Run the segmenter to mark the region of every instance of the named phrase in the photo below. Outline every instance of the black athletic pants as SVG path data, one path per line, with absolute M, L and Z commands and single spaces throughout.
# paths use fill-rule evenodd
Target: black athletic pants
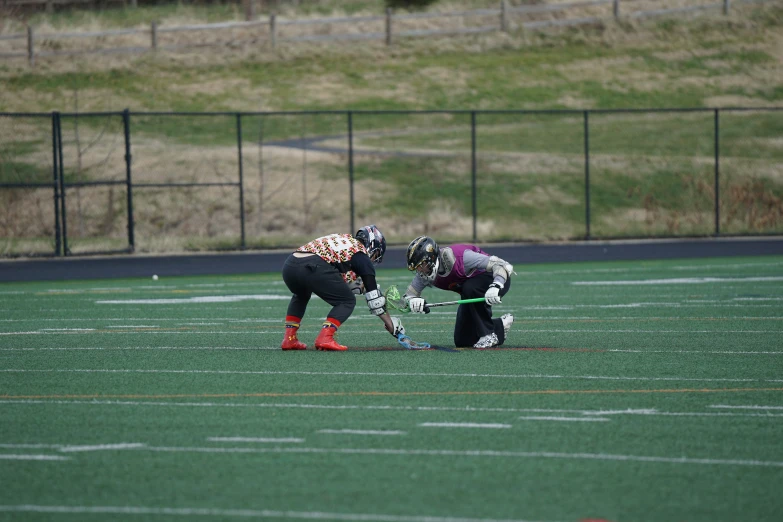
M 282 271 L 283 280 L 293 294 L 288 306 L 287 315 L 303 318 L 305 314 L 306 308 L 313 292 L 333 307 L 327 316 L 343 323 L 351 316 L 356 304 L 356 298 L 343 279 L 339 271 L 320 257 L 316 255 L 299 258 L 291 254 L 285 262 Z
M 494 331 L 498 337 L 499 345 L 503 344 L 505 340 L 505 332 L 500 318 L 492 318 L 492 307 L 482 302 L 477 303 L 463 304 L 458 306 L 454 335 L 454 342 L 456 347 L 472 347 L 482 336 L 490 334 Z M 467 299 L 479 297 L 483 297 L 494 279 L 491 273 L 486 272 L 477 276 L 467 279 L 460 289 L 460 299 Z M 499 293 L 502 297 L 510 290 L 511 282 L 509 278 Z

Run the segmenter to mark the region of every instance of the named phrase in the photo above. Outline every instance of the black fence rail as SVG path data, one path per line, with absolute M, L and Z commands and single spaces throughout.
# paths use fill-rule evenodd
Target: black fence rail
M 737 108 L 707 109 L 458 111 L 349 111 L 225 113 L 159 113 L 143 112 L 0 114 L 0 256 L 59 256 L 132 252 L 167 252 L 254 249 L 296 246 L 316 234 L 354 230 L 368 221 L 378 224 L 391 243 L 404 244 L 417 234 L 432 234 L 445 241 L 469 239 L 478 242 L 780 235 L 783 229 L 783 108 Z

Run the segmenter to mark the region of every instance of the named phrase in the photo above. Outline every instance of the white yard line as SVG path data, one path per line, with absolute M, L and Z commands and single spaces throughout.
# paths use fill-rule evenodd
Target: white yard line
M 20 335 L 93 335 L 97 333 L 117 335 L 133 335 L 137 336 L 146 335 L 240 335 L 244 336 L 253 335 L 281 335 L 279 330 L 259 331 L 245 330 L 229 331 L 207 330 L 179 331 L 168 329 L 171 327 L 155 327 L 161 330 L 129 331 L 121 330 L 101 331 L 94 329 L 60 329 L 53 331 L 46 329 L 30 331 L 0 332 L 0 335 L 10 336 Z M 638 329 L 544 329 L 532 327 L 526 327 L 529 333 L 564 333 L 597 334 L 691 334 L 695 333 L 712 335 L 717 334 L 782 334 L 783 330 L 725 330 L 721 329 L 699 330 L 660 330 Z M 419 333 L 442 333 L 442 330 L 420 330 Z
M 707 354 L 741 355 L 783 355 L 783 351 L 730 351 L 726 350 L 722 351 L 714 350 L 655 350 L 640 349 L 636 350 L 630 349 L 608 349 L 607 352 L 620 353 L 639 353 L 643 354 L 648 353 L 684 353 Z
M 569 417 L 547 416 L 523 416 L 518 418 L 521 420 L 546 421 L 581 422 L 603 422 L 608 421 L 611 419 L 600 417 Z
M 508 429 L 513 427 L 509 424 L 491 423 L 482 423 L 460 422 L 425 422 L 417 424 L 420 427 L 430 427 L 453 428 L 466 428 L 489 429 Z
M 734 333 L 745 334 L 773 334 L 778 335 L 783 334 L 783 330 L 684 330 L 652 330 L 630 329 L 550 329 L 527 328 L 528 333 L 568 333 L 591 334 L 674 334 L 709 334 L 709 335 Z M 210 332 L 201 332 L 205 334 Z
M 783 406 L 772 406 L 750 405 L 710 405 L 709 408 L 730 409 L 739 409 L 762 410 L 783 410 Z
M 47 444 L 39 443 L 33 444 L 29 443 L 25 444 L 20 444 L 0 443 L 0 448 L 11 449 L 58 449 L 64 446 L 60 444 Z
M 260 347 L 256 346 L 250 347 L 207 347 L 185 346 L 180 347 L 174 346 L 132 346 L 128 347 L 48 347 L 26 348 L 0 348 L 0 351 L 92 351 L 115 350 L 209 350 L 213 350 L 217 351 L 224 350 L 279 350 L 279 347 Z
M 145 446 L 147 444 L 141 443 L 117 443 L 115 444 L 85 445 L 70 445 L 59 448 L 59 451 L 64 452 L 82 452 L 97 451 L 112 450 L 135 449 Z
M 161 328 L 161 326 L 157 325 L 109 325 L 102 327 L 103 328 Z
M 71 347 L 58 346 L 54 347 L 28 347 L 18 348 L 10 347 L 0 348 L 0 352 L 7 351 L 107 351 L 114 350 L 118 351 L 125 350 L 131 351 L 138 350 L 174 350 L 197 351 L 227 351 L 236 350 L 240 351 L 255 350 L 279 350 L 278 346 L 270 347 L 251 346 L 253 347 L 207 346 L 136 346 L 94 347 Z M 783 351 L 744 351 L 722 350 L 670 350 L 648 349 L 605 349 L 609 353 L 656 354 L 664 353 L 677 354 L 687 353 L 698 354 L 739 355 L 783 355 Z
M 26 443 L 19 444 L 1 443 L 0 448 L 11 449 L 54 449 L 63 452 L 80 452 L 95 451 L 114 450 L 137 449 L 147 445 L 143 443 L 120 443 L 93 445 L 78 445 L 56 444 L 24 444 Z
M 398 430 L 357 430 L 345 429 L 335 430 L 327 429 L 325 430 L 318 430 L 317 433 L 330 433 L 340 435 L 344 434 L 347 435 L 405 435 L 406 432 Z
M 53 455 L 44 455 L 22 454 L 0 454 L 0 460 L 23 460 L 46 461 L 59 461 L 70 460 L 70 457 L 66 457 Z
M 517 374 L 494 374 L 448 373 L 387 372 L 338 372 L 296 371 L 248 370 L 175 370 L 153 369 L 70 369 L 56 368 L 54 369 L 0 369 L 0 373 L 120 373 L 161 374 L 254 375 L 302 375 L 325 376 L 411 377 L 434 378 L 463 378 L 474 379 L 478 378 L 501 379 L 577 380 L 635 381 L 648 382 L 720 382 L 743 383 L 772 383 L 783 382 L 783 379 L 733 378 L 690 378 L 673 376 L 665 377 L 622 376 L 580 375 Z
M 389 436 L 396 435 L 405 435 L 406 431 L 394 430 L 369 430 L 347 429 L 324 429 L 316 431 L 317 433 L 336 434 L 345 434 Z
M 263 318 L 251 319 L 223 318 L 213 317 L 207 318 L 191 317 L 186 319 L 181 317 L 163 318 L 130 318 L 126 317 L 118 318 L 103 318 L 97 319 L 93 317 L 77 318 L 33 318 L 11 319 L 0 319 L 0 322 L 31 322 L 35 323 L 44 322 L 100 322 L 123 321 L 123 322 L 135 320 L 140 321 L 154 321 L 165 322 L 189 320 L 190 321 L 222 321 L 236 323 L 272 323 L 281 324 L 281 319 L 261 319 Z M 373 318 L 369 316 L 368 320 Z
M 213 442 L 247 442 L 270 443 L 302 443 L 306 440 L 302 438 L 272 438 L 250 437 L 210 437 L 206 440 Z
M 95 331 L 95 328 L 43 328 L 39 330 L 42 331 L 46 332 L 50 331 L 54 332 L 67 331 L 72 331 L 81 332 L 83 331 L 88 332 Z
M 466 407 L 408 406 L 376 405 L 345 405 L 270 403 L 236 403 L 190 402 L 132 401 L 110 400 L 52 400 L 30 399 L 0 399 L 0 405 L 64 405 L 97 406 L 152 407 L 233 408 L 265 408 L 298 409 L 355 410 L 405 411 L 418 412 L 446 411 L 471 413 L 476 412 L 517 413 L 535 412 L 546 413 L 581 413 L 585 415 L 628 415 L 651 416 L 693 417 L 759 417 L 767 419 L 783 418 L 783 414 L 764 413 L 660 412 L 653 409 L 647 410 L 578 410 L 556 409 L 498 408 Z M 16 445 L 12 447 L 51 447 L 41 445 L 25 446 Z M 13 446 L 0 444 L 0 448 Z
M 571 269 L 528 272 L 521 270 L 519 275 L 527 275 L 537 277 L 543 274 L 551 275 L 593 273 L 613 273 L 642 272 L 659 271 L 660 267 L 631 267 L 627 268 L 606 268 L 584 269 Z M 772 262 L 774 263 L 745 263 L 721 264 L 704 264 L 684 265 L 668 267 L 669 270 L 684 270 L 682 271 L 713 269 L 737 269 L 771 267 L 780 267 L 783 263 Z
M 282 332 L 276 330 L 274 331 L 224 331 L 204 330 L 182 331 L 170 331 L 164 327 L 159 331 L 125 331 L 121 330 L 113 331 L 94 331 L 90 332 L 80 331 L 58 331 L 58 332 L 44 331 L 0 332 L 0 335 L 27 335 L 31 334 L 48 335 L 79 335 L 88 334 L 93 335 L 96 333 L 104 334 L 121 335 L 199 335 L 266 335 L 273 334 L 278 337 Z
M 314 512 L 243 509 L 191 508 L 124 506 L 69 506 L 37 505 L 0 505 L 0 512 L 15 512 L 65 514 L 90 514 L 180 516 L 188 517 L 203 516 L 226 518 L 269 518 L 315 520 L 339 520 L 357 522 L 532 522 L 519 519 L 499 519 L 420 515 L 393 515 L 374 513 L 367 514 L 355 513 Z
M 289 301 L 292 296 L 279 295 L 261 294 L 259 295 L 240 295 L 196 296 L 188 298 L 138 299 L 112 300 L 98 300 L 94 302 L 97 304 L 182 304 L 221 303 L 236 302 L 243 301 L 268 300 Z
M 738 282 L 742 283 L 749 282 L 770 282 L 783 281 L 783 277 L 777 276 L 767 276 L 765 277 L 746 277 L 742 278 L 724 277 L 705 277 L 683 278 L 659 279 L 626 280 L 620 281 L 615 280 L 605 281 L 581 281 L 571 282 L 572 285 L 591 286 L 620 285 L 660 285 L 683 284 L 696 284 L 715 283 Z
M 742 459 L 726 459 L 650 456 L 594 453 L 531 452 L 521 451 L 465 450 L 390 449 L 370 448 L 318 448 L 312 447 L 298 448 L 218 448 L 196 447 L 162 447 L 148 446 L 134 451 L 205 453 L 234 453 L 257 454 L 269 453 L 363 455 L 413 456 L 454 457 L 519 458 L 533 458 L 554 459 L 660 463 L 696 465 L 741 466 L 783 468 L 783 462 Z

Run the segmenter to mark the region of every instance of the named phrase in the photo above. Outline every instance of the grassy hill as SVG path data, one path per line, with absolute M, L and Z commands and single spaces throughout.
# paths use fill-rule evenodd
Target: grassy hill
M 778 105 L 783 97 L 781 74 L 783 10 L 779 5 L 735 5 L 729 17 L 717 14 L 608 22 L 596 26 L 443 38 L 402 39 L 389 49 L 382 42 L 352 43 L 287 44 L 277 49 L 255 48 L 252 44 L 199 49 L 193 52 L 103 56 L 89 55 L 40 59 L 37 67 L 31 70 L 23 59 L 5 60 L 0 66 L 4 95 L 0 101 L 0 111 L 73 110 L 76 90 L 80 110 L 174 110 L 178 111 L 352 109 L 484 109 L 657 107 L 749 105 Z M 40 32 L 79 31 L 145 26 L 142 21 L 157 19 L 167 25 L 241 18 L 240 13 L 228 6 L 203 8 L 170 6 L 113 12 L 41 15 L 30 21 Z M 494 5 L 494 1 L 442 5 L 441 10 Z M 365 2 L 369 7 L 359 13 L 382 11 L 372 2 Z M 6 33 L 21 29 L 20 25 L 7 22 Z
M 0 63 L 0 111 L 194 111 L 615 109 L 783 106 L 783 9 L 779 4 L 737 5 L 728 17 L 719 14 L 613 21 L 581 27 L 442 38 L 401 39 L 391 47 L 378 43 L 288 44 L 277 49 L 240 43 L 177 53 L 41 58 L 33 69 L 20 59 Z M 592 120 L 594 236 L 699 235 L 712 233 L 714 139 L 712 113 L 606 116 Z M 395 153 L 396 157 L 356 157 L 357 220 L 383 221 L 398 242 L 423 231 L 448 237 L 471 236 L 470 137 L 467 115 L 357 118 L 356 146 Z M 479 237 L 485 240 L 559 239 L 584 235 L 583 137 L 580 114 L 537 118 L 496 115 L 479 120 Z M 247 122 L 245 140 L 260 143 L 249 161 L 247 215 L 250 245 L 272 245 L 347 226 L 345 155 L 314 151 L 298 153 L 261 144 L 259 140 L 303 139 L 345 132 L 344 117 L 298 119 L 283 117 Z M 724 233 L 783 232 L 782 127 L 780 111 L 727 115 L 722 123 Z M 134 157 L 137 183 L 144 175 L 174 181 L 233 177 L 230 161 L 236 156 L 232 121 L 144 120 L 134 122 Z M 217 193 L 202 196 L 192 193 L 136 201 L 147 209 L 136 213 L 142 238 L 195 235 L 202 239 L 184 241 L 187 249 L 234 245 L 237 230 L 233 196 Z M 168 24 L 241 19 L 241 12 L 225 6 L 202 9 L 179 7 L 139 9 L 124 17 L 112 12 L 78 15 L 42 15 L 31 21 L 52 31 L 129 27 L 157 18 Z M 99 218 L 81 217 L 85 237 L 91 236 L 89 220 L 102 223 L 102 235 L 122 235 L 123 221 L 105 223 L 123 213 L 98 209 Z M 103 124 L 79 120 L 82 142 L 105 132 Z M 441 10 L 495 6 L 496 2 L 464 2 L 438 5 Z M 142 250 L 182 248 L 184 243 L 148 241 Z M 373 2 L 356 2 L 348 14 L 381 11 Z M 288 17 L 339 14 L 345 11 L 314 12 L 311 4 L 307 13 L 287 12 Z M 77 180 L 91 175 L 85 167 L 65 174 Z M 164 214 L 171 205 L 183 211 L 176 220 Z M 78 156 L 80 165 L 90 164 L 88 151 Z M 16 158 L 32 144 L 16 147 Z M 145 221 L 159 224 L 145 230 Z M 5 32 L 19 29 L 10 23 Z

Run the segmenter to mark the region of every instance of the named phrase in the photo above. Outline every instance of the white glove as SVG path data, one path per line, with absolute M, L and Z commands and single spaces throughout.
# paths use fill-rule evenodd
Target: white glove
M 486 304 L 492 306 L 501 303 L 501 298 L 499 292 L 503 287 L 501 284 L 493 282 L 489 287 L 484 296 Z
M 391 317 L 392 324 L 394 329 L 392 335 L 396 337 L 401 334 L 404 335 L 405 333 L 405 329 L 402 323 L 400 318 L 396 317 Z
M 424 298 L 416 297 L 410 297 L 412 298 L 407 298 L 407 302 L 410 309 L 412 313 L 417 313 L 421 314 L 425 313 L 425 307 L 426 303 Z

